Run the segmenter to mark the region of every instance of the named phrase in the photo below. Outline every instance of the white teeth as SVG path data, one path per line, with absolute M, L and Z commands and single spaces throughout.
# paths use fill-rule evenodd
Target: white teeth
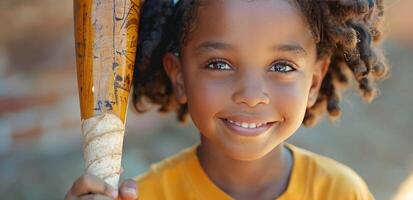
M 249 128 L 256 128 L 257 127 L 255 123 L 251 123 L 253 124 L 249 124 L 248 127 Z
M 261 126 L 267 124 L 265 123 L 249 123 L 251 124 L 244 122 L 238 122 L 230 120 L 226 120 L 229 121 L 231 123 L 244 128 L 248 128 L 250 129 L 257 128 Z

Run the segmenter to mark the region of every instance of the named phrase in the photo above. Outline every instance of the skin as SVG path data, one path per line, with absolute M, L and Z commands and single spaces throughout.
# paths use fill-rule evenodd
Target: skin
M 281 195 L 287 188 L 293 164 L 291 152 L 285 148 L 283 142 L 293 134 L 301 125 L 306 109 L 314 104 L 323 78 L 328 68 L 329 59 L 317 59 L 315 43 L 309 27 L 301 13 L 294 5 L 284 0 L 227 1 L 214 0 L 199 9 L 196 29 L 188 35 L 189 40 L 182 48 L 179 57 L 167 52 L 163 58 L 164 68 L 172 83 L 177 101 L 182 104 L 188 103 L 188 111 L 201 136 L 201 146 L 196 150 L 202 167 L 210 179 L 221 189 L 229 195 L 237 199 L 272 199 Z M 267 132 L 256 137 L 247 137 L 234 134 L 224 125 L 222 118 L 263 122 L 277 121 Z M 208 41 L 214 41 L 215 45 L 204 45 Z M 217 41 L 228 45 L 216 45 Z M 282 66 L 280 70 L 275 70 L 275 66 Z M 216 63 L 208 63 L 214 58 Z M 202 43 L 205 48 L 199 48 Z
M 123 181 L 120 185 L 118 191 L 106 183 L 98 177 L 91 174 L 84 174 L 77 179 L 73 184 L 70 189 L 66 194 L 64 200 L 89 200 L 93 199 L 106 200 L 110 200 L 114 199 L 119 200 L 132 200 L 136 199 L 138 195 L 137 192 L 137 186 L 134 180 L 130 179 Z

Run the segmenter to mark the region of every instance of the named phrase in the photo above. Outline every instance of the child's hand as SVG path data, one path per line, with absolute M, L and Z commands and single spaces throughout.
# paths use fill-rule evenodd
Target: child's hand
M 134 180 L 126 180 L 120 185 L 119 191 L 115 189 L 101 179 L 96 176 L 89 174 L 85 174 L 77 179 L 72 186 L 65 196 L 65 200 L 85 200 L 89 199 L 110 200 L 116 199 L 123 200 L 135 200 L 137 197 L 137 193 L 136 184 Z
M 133 200 L 137 199 L 138 195 L 136 182 L 134 180 L 130 179 L 123 181 L 119 189 L 120 196 L 120 200 Z

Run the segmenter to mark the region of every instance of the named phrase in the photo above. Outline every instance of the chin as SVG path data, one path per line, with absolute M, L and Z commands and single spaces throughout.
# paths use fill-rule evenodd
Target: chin
M 250 148 L 246 148 L 242 146 L 238 146 L 240 147 L 233 149 L 233 148 L 225 150 L 225 152 L 227 155 L 229 157 L 235 160 L 242 161 L 252 161 L 260 159 L 268 154 L 272 149 L 267 150 L 266 148 L 258 148 L 254 149 Z

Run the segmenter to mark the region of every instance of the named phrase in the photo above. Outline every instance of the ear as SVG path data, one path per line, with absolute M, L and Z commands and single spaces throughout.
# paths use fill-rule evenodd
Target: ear
M 164 69 L 170 80 L 172 84 L 175 95 L 177 102 L 181 104 L 186 104 L 187 100 L 185 89 L 184 80 L 183 76 L 181 63 L 178 57 L 172 53 L 167 52 L 163 57 L 163 61 L 162 59 Z
M 307 108 L 312 107 L 315 103 L 317 99 L 322 82 L 329 68 L 330 62 L 330 58 L 321 58 L 317 60 L 315 64 L 313 73 L 312 82 L 309 93 L 307 105 Z

